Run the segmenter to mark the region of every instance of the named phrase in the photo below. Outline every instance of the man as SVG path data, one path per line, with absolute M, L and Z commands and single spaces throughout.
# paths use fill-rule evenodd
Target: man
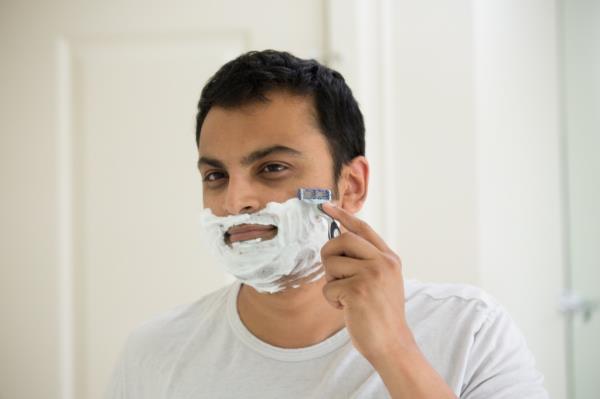
M 189 305 L 182 306 L 140 327 L 129 338 L 108 390 L 108 398 L 437 398 L 547 398 L 541 376 L 520 332 L 503 309 L 481 290 L 463 285 L 426 284 L 403 279 L 401 260 L 368 224 L 354 216 L 364 204 L 368 189 L 369 167 L 365 155 L 363 118 L 355 100 L 340 74 L 312 60 L 301 60 L 286 52 L 267 51 L 246 53 L 223 66 L 208 82 L 201 95 L 197 117 L 196 140 L 203 183 L 203 225 L 212 245 L 218 248 L 223 265 L 240 280 Z M 324 188 L 333 191 L 333 200 L 319 208 L 295 199 L 299 188 Z M 341 235 L 328 239 L 325 233 L 335 219 L 341 226 Z

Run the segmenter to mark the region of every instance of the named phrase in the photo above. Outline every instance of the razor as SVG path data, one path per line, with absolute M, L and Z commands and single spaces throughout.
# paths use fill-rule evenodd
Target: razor
M 297 197 L 302 201 L 307 203 L 319 205 L 332 200 L 332 194 L 331 190 L 327 189 L 313 188 L 300 188 L 298 190 Z M 328 234 L 329 239 L 335 238 L 341 234 L 340 228 L 337 223 L 332 217 L 327 214 L 319 207 L 319 209 L 326 217 L 330 219 L 330 224 Z

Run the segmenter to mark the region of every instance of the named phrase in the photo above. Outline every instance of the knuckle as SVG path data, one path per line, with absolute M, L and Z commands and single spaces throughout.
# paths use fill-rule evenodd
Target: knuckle
M 335 237 L 336 243 L 336 248 L 337 248 L 341 250 L 348 247 L 352 245 L 352 233 L 348 232 L 342 232 L 336 239 Z
M 383 271 L 379 265 L 373 265 L 373 266 L 366 268 L 367 272 L 371 278 L 378 281 L 383 279 Z
M 322 260 L 326 259 L 329 255 L 331 248 L 330 242 L 328 242 L 324 244 L 320 251 L 320 255 Z
M 354 297 L 361 299 L 368 297 L 369 293 L 369 289 L 368 285 L 363 282 L 358 282 L 352 286 L 351 291 Z
M 320 250 L 320 255 L 322 259 L 327 257 L 328 255 L 328 248 L 326 243 Z
M 322 289 L 322 292 L 326 299 L 331 300 L 332 300 L 332 292 L 331 285 L 329 284 L 325 284 Z
M 322 288 L 322 292 L 325 297 L 327 297 L 329 292 L 329 284 L 325 284 Z
M 386 253 L 385 255 L 384 253 L 384 258 L 386 266 L 387 266 L 394 269 L 402 267 L 401 266 L 401 261 L 399 257 L 394 253 Z
M 347 244 L 351 238 L 351 233 L 347 231 L 340 234 L 340 236 L 338 238 L 343 244 Z

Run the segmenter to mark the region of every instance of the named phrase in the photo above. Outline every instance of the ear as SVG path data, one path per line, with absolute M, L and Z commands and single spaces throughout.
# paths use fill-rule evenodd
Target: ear
M 360 211 L 366 199 L 368 191 L 369 171 L 369 165 L 367 159 L 363 156 L 358 156 L 353 159 L 347 164 L 342 167 L 341 175 L 338 184 L 339 201 L 338 206 L 354 214 Z

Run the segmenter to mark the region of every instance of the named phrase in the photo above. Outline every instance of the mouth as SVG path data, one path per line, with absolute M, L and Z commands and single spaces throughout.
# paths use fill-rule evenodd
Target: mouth
M 262 240 L 269 240 L 276 236 L 277 232 L 277 227 L 273 225 L 242 224 L 230 228 L 225 234 L 225 240 L 226 244 L 230 245 L 235 242 L 241 242 L 260 238 Z

